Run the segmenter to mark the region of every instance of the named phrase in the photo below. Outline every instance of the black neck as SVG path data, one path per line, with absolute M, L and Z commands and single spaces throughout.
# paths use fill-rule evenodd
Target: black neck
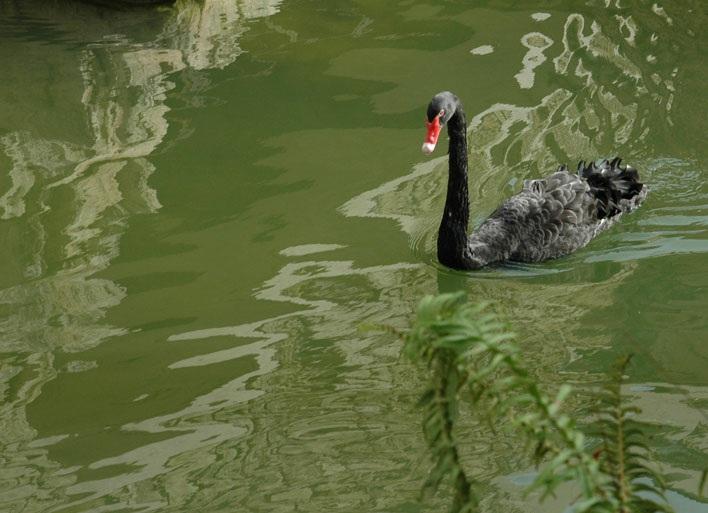
M 441 263 L 452 268 L 465 269 L 476 267 L 470 259 L 468 244 L 467 227 L 469 219 L 468 172 L 466 121 L 462 107 L 458 104 L 455 113 L 450 119 L 447 125 L 449 138 L 449 172 L 447 194 L 443 215 L 439 230 L 437 247 L 438 257 Z

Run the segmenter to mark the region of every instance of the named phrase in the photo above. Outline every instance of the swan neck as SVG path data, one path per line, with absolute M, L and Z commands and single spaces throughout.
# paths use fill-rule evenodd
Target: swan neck
M 438 255 L 440 262 L 450 267 L 467 269 L 479 267 L 470 254 L 467 230 L 469 219 L 468 167 L 467 146 L 467 131 L 465 115 L 460 105 L 448 122 L 449 148 L 449 163 L 447 196 L 438 236 Z

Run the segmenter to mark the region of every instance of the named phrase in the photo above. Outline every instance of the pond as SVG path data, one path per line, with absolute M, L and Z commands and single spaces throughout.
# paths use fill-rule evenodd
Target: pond
M 449 495 L 418 499 L 430 464 L 415 404 L 424 377 L 400 356 L 401 342 L 393 335 L 360 329 L 371 322 L 406 327 L 422 295 L 463 289 L 471 299 L 486 301 L 513 327 L 528 364 L 549 389 L 571 382 L 576 389 L 569 403 L 582 415 L 586 394 L 618 357 L 633 352 L 626 393 L 640 407 L 669 485 L 668 497 L 678 512 L 708 512 L 708 503 L 696 493 L 708 446 L 708 178 L 705 112 L 706 34 L 702 2 L 617 0 L 444 2 L 406 1 L 178 0 L 173 7 L 116 10 L 57 0 L 0 0 L 0 510 L 10 512 L 166 511 L 183 512 L 431 512 L 445 509 Z M 446 270 L 435 261 L 435 240 L 447 182 L 445 151 L 426 157 L 421 154 L 426 103 L 441 89 L 458 93 L 468 114 L 472 224 L 477 224 L 527 179 L 542 177 L 561 163 L 620 155 L 637 169 L 651 191 L 642 207 L 570 257 L 535 265 L 512 265 L 465 273 Z M 461 444 L 489 512 L 564 512 L 574 491 L 540 505 L 522 492 L 534 471 L 512 440 L 469 422 L 461 427 Z

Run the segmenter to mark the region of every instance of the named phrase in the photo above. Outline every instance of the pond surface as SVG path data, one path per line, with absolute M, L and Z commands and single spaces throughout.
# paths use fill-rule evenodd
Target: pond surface
M 446 493 L 419 502 L 419 490 L 430 466 L 415 405 L 423 376 L 400 356 L 401 342 L 389 334 L 361 331 L 361 325 L 381 322 L 404 328 L 423 294 L 462 289 L 472 298 L 487 301 L 513 325 L 530 367 L 551 389 L 566 381 L 577 385 L 571 404 L 583 409 L 583 395 L 621 354 L 635 353 L 627 391 L 651 428 L 653 445 L 669 478 L 669 498 L 679 512 L 708 512 L 696 493 L 708 446 L 708 146 L 706 142 L 706 28 L 703 2 L 593 1 L 439 3 L 418 1 L 179 0 L 175 7 L 120 12 L 60 1 L 0 0 L 0 509 L 4 512 L 170 511 L 179 512 L 434 512 L 447 506 Z M 619 154 L 638 169 L 651 192 L 643 207 L 571 257 L 530 267 L 513 265 L 472 273 L 451 272 L 435 263 L 435 238 L 446 185 L 446 155 L 422 156 L 423 115 L 431 95 L 446 88 L 462 97 L 469 120 L 473 223 L 477 223 L 526 179 L 542 177 L 559 163 Z M 463 448 L 488 512 L 563 512 L 574 492 L 541 505 L 521 494 L 533 471 L 514 442 L 471 424 L 462 427 Z

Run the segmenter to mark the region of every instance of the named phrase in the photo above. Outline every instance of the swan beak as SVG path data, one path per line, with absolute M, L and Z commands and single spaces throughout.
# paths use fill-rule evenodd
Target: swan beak
M 424 142 L 422 146 L 422 150 L 424 154 L 431 154 L 435 148 L 441 130 L 440 117 L 438 114 L 432 121 L 426 121 L 427 134 Z

